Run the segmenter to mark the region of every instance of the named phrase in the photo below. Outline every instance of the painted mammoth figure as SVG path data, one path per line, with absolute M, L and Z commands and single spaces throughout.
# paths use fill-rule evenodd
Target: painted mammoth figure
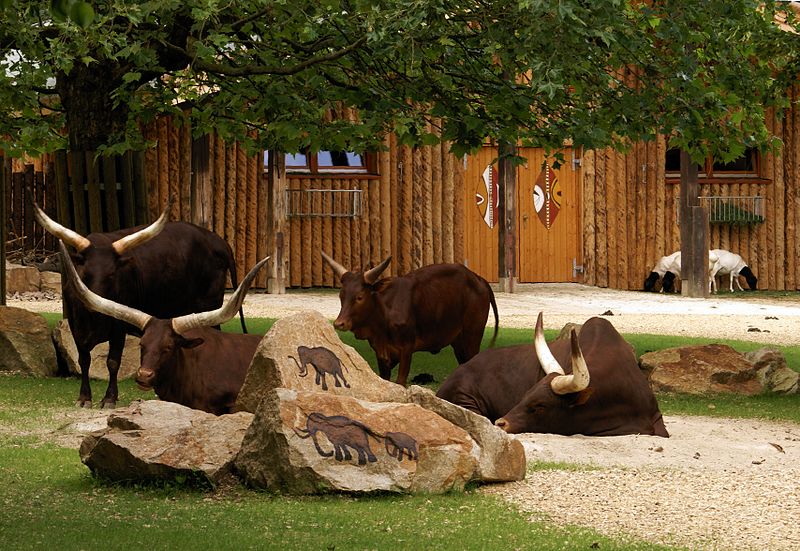
M 344 416 L 328 416 L 315 412 L 308 415 L 305 429 L 294 428 L 295 433 L 301 438 L 307 438 L 311 437 L 318 453 L 324 457 L 334 456 L 337 461 L 351 460 L 350 447 L 358 454 L 358 465 L 364 465 L 368 462 L 376 462 L 377 458 L 371 450 L 369 444 L 368 435 L 378 440 L 382 437 L 364 424 Z M 317 438 L 319 432 L 323 433 L 334 447 L 334 452 L 326 452 L 320 445 Z
M 345 387 L 350 388 L 350 385 L 345 378 L 342 369 L 342 364 L 339 358 L 331 351 L 324 347 L 312 347 L 300 346 L 296 349 L 300 360 L 292 356 L 287 356 L 294 360 L 298 365 L 300 371 L 299 375 L 304 378 L 308 373 L 306 365 L 311 364 L 316 371 L 315 382 L 317 385 L 321 385 L 323 390 L 328 390 L 326 379 L 326 374 L 333 376 L 336 387 L 341 387 L 343 383 Z
M 392 457 L 396 457 L 398 461 L 402 461 L 404 453 L 407 455 L 409 460 L 414 461 L 418 461 L 418 453 L 416 440 L 408 434 L 400 432 L 386 432 L 384 441 L 386 452 Z

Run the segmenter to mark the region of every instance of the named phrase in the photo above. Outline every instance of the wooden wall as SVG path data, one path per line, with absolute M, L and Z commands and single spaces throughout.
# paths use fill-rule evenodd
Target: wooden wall
M 332 271 L 321 258 L 320 251 L 324 251 L 345 267 L 356 270 L 376 265 L 389 256 L 393 259 L 385 275 L 401 274 L 428 264 L 446 262 L 462 262 L 464 257 L 463 163 L 448 153 L 446 145 L 419 148 L 397 147 L 392 138 L 386 140 L 387 151 L 379 153 L 377 163 L 379 176 L 287 175 L 287 184 L 290 189 L 361 190 L 362 215 L 358 217 L 306 217 L 290 216 L 287 221 L 287 249 L 290 257 L 288 286 L 295 287 L 332 286 L 337 284 Z
M 582 161 L 584 206 L 583 219 L 585 281 L 588 285 L 632 290 L 641 289 L 645 278 L 659 257 L 680 249 L 680 235 L 676 207 L 679 185 L 667 182 L 664 172 L 665 139 L 638 145 L 625 155 L 609 150 L 586 152 Z M 762 154 L 762 179 L 752 181 L 738 180 L 733 183 L 701 183 L 701 196 L 764 196 L 766 221 L 750 225 L 710 224 L 709 247 L 726 249 L 741 255 L 759 279 L 759 289 L 795 290 L 800 288 L 800 263 L 798 259 L 800 208 L 800 106 L 795 105 L 783 118 L 770 116 L 768 123 L 774 134 L 782 140 L 783 148 L 779 155 Z M 798 87 L 792 93 L 798 97 Z

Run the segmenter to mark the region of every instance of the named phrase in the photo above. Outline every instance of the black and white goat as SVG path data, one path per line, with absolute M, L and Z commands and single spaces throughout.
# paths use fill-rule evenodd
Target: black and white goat
M 716 277 L 719 276 L 729 275 L 730 279 L 729 287 L 731 292 L 733 292 L 734 281 L 739 290 L 745 291 L 739 281 L 739 276 L 744 276 L 751 291 L 757 289 L 757 278 L 741 256 L 723 249 L 713 249 L 711 252 L 716 254 L 719 260 L 711 274 L 709 290 L 717 291 Z
M 669 255 L 661 257 L 655 265 L 646 279 L 644 283 L 644 291 L 650 292 L 654 292 L 656 284 L 659 280 L 663 278 L 661 291 L 674 292 L 675 266 L 675 260 L 678 259 L 677 270 L 677 275 L 680 275 L 680 250 Z
M 654 291 L 654 287 L 659 278 L 663 278 L 662 287 L 661 291 L 668 292 L 675 292 L 674 282 L 681 277 L 681 252 L 677 251 L 667 256 L 662 257 L 656 264 L 648 277 L 645 281 L 644 291 Z M 713 280 L 712 274 L 716 273 L 717 267 L 719 263 L 719 255 L 713 250 L 709 252 L 708 267 L 708 271 L 710 278 L 709 287 Z

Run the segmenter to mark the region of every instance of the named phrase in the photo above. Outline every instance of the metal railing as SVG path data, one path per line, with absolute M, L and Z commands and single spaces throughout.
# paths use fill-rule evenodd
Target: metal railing
M 306 189 L 287 189 L 286 194 L 287 217 L 357 217 L 362 215 L 362 191 L 358 189 L 348 190 Z
M 764 197 L 760 196 L 700 196 L 700 204 L 707 210 L 709 223 L 722 224 L 739 224 L 744 225 L 761 223 L 765 221 Z M 678 223 L 680 224 L 680 210 L 678 201 L 676 198 L 676 207 Z

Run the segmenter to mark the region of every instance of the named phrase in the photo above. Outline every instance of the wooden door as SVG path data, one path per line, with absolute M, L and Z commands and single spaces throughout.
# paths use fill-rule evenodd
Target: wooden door
M 495 147 L 485 146 L 479 151 L 467 157 L 464 184 L 465 199 L 464 204 L 464 230 L 465 234 L 464 253 L 464 262 L 467 267 L 490 282 L 498 282 L 498 247 L 497 208 L 498 194 L 496 161 L 497 151 Z
M 573 264 L 582 265 L 581 202 L 579 171 L 573 169 L 571 149 L 562 152 L 566 163 L 557 169 L 552 169 L 552 158 L 548 164 L 549 170 L 544 170 L 544 155 L 541 149 L 523 148 L 519 154 L 527 159 L 527 163 L 517 168 L 517 277 L 519 282 L 566 282 L 581 281 L 582 274 L 573 272 Z M 498 197 L 497 180 L 496 147 L 485 146 L 477 153 L 467 158 L 465 176 L 465 265 L 492 283 L 498 281 L 498 234 L 496 205 Z
M 517 226 L 518 230 L 518 260 L 517 272 L 519 282 L 571 282 L 580 280 L 582 274 L 574 272 L 574 265 L 582 265 L 581 204 L 579 169 L 573 169 L 572 151 L 568 149 L 563 152 L 564 164 L 554 170 L 552 158 L 545 162 L 543 149 L 524 149 L 519 153 L 528 160 L 526 165 L 518 168 Z

